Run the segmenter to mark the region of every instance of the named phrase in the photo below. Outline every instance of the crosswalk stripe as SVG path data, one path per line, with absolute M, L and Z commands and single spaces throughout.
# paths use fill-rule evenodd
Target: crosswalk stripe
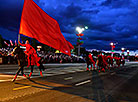
M 15 88 L 13 89 L 14 91 L 18 90 L 31 87 L 32 86 L 24 86 L 22 87 Z
M 8 79 L 4 80 L 0 80 L 0 82 L 12 81 L 10 80 L 12 79 Z
M 14 77 L 16 75 L 0 75 L 0 77 Z M 17 76 L 20 77 L 24 77 L 22 76 Z
M 86 80 L 88 81 L 84 81 L 76 84 L 74 85 L 77 86 L 84 84 L 91 82 L 91 80 Z
M 72 77 L 66 77 L 68 78 L 64 78 L 64 80 L 70 80 L 74 78 Z

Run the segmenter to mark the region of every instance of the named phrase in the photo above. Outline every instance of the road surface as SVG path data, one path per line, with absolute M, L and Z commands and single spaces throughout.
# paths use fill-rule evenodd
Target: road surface
M 104 72 L 92 71 L 86 71 L 86 65 L 85 63 L 77 64 L 79 63 L 67 64 L 46 64 L 45 66 L 46 70 L 43 73 L 44 77 L 39 76 L 39 70 L 35 67 L 33 75 L 29 80 L 25 78 L 20 75 L 15 82 L 11 82 L 18 67 L 17 65 L 0 65 L 0 101 L 7 102 L 138 102 L 138 88 L 137 90 L 138 82 L 138 63 L 136 62 L 132 62 L 130 63 L 126 63 L 125 67 L 116 68 L 109 71 Z M 29 68 L 25 68 L 25 74 L 29 74 L 30 70 Z

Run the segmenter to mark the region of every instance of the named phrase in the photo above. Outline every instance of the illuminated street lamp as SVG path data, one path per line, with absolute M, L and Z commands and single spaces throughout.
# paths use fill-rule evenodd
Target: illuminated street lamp
M 121 48 L 122 51 L 126 50 L 124 49 L 126 48 Z
M 124 58 L 124 54 L 125 48 L 121 48 L 122 54 L 122 58 Z
M 127 54 L 129 55 L 129 50 L 127 50 Z
M 75 34 L 79 37 L 77 39 L 78 51 L 78 57 L 80 54 L 80 45 L 81 45 L 85 42 L 79 40 L 82 40 L 81 36 L 85 35 L 81 33 L 86 29 L 88 29 L 88 27 L 86 25 L 85 28 L 77 27 L 76 26 L 76 31 L 80 34 Z
M 85 29 L 88 29 L 88 26 L 85 26 Z
M 129 50 L 127 50 L 127 59 L 129 62 Z
M 112 41 L 110 44 L 111 48 L 111 56 L 113 57 L 115 45 Z
M 76 32 L 77 30 L 80 35 L 85 29 L 84 28 L 76 27 Z

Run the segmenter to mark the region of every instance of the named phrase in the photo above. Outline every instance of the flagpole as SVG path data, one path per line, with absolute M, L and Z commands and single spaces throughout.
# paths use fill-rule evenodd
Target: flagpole
M 18 34 L 18 43 L 19 45 L 20 38 L 20 34 Z

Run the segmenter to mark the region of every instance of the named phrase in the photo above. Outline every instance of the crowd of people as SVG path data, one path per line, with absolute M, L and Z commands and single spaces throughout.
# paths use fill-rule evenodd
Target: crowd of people
M 100 70 L 105 72 L 105 68 L 106 69 L 116 68 L 114 67 L 119 68 L 121 64 L 123 67 L 125 63 L 125 61 L 124 56 L 115 56 L 107 55 L 103 55 L 103 53 L 101 53 L 97 56 L 95 57 L 94 58 L 90 52 L 89 54 L 87 53 L 86 59 L 87 65 L 87 69 L 85 70 L 99 70 L 100 72 Z
M 122 62 L 120 61 L 126 61 L 120 57 L 114 56 L 114 57 L 103 55 L 99 55 L 101 54 L 94 56 L 93 56 L 90 58 L 89 59 L 90 55 L 88 54 L 83 54 L 85 55 L 81 58 L 77 56 L 74 55 L 70 56 L 60 53 L 56 53 L 43 51 L 39 51 L 38 53 L 37 51 L 38 56 L 40 56 L 42 60 L 41 60 L 43 64 L 50 63 L 85 63 L 86 61 L 87 65 L 87 70 L 89 69 L 88 67 L 89 65 L 93 65 L 93 67 L 97 66 L 98 67 L 109 68 L 109 66 L 110 66 L 114 67 L 112 66 L 117 65 L 119 67 Z M 0 48 L 0 57 L 1 57 L 3 61 L 2 60 L 2 64 L 17 64 L 17 61 L 16 56 L 11 56 L 10 54 L 13 49 L 13 48 L 8 47 L 6 48 Z
M 38 53 L 37 51 L 38 56 L 40 56 L 42 60 L 42 63 L 46 64 L 47 63 L 84 63 L 85 61 L 84 59 L 76 56 L 70 56 L 60 53 L 56 53 L 43 51 L 39 51 Z M 3 60 L 3 64 L 16 64 L 17 62 L 16 56 L 11 56 L 10 54 L 13 49 L 14 48 L 6 48 L 8 49 L 4 48 L 0 48 L 0 56 Z
M 2 59 L 0 63 L 1 64 L 7 64 L 11 63 L 12 64 L 16 62 L 15 57 L 10 56 L 10 52 L 11 52 L 13 48 L 8 48 L 10 47 L 6 48 L 0 48 L 0 58 Z
M 70 56 L 60 53 L 58 53 L 48 52 L 41 51 L 37 53 L 39 54 L 37 55 L 41 56 L 43 64 L 44 63 L 83 63 L 86 61 L 84 59 L 76 56 Z

